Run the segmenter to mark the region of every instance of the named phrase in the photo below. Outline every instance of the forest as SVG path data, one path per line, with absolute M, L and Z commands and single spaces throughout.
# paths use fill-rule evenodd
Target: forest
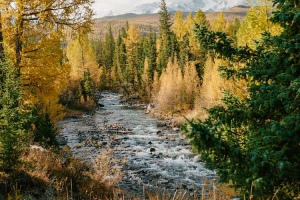
M 60 148 L 58 123 L 64 119 L 95 110 L 98 106 L 98 94 L 105 90 L 121 93 L 125 101 L 140 104 L 149 104 L 154 107 L 150 114 L 158 118 L 168 117 L 172 119 L 172 126 L 180 127 L 183 136 L 188 138 L 194 152 L 201 155 L 201 160 L 206 163 L 206 167 L 217 172 L 220 183 L 229 183 L 234 187 L 241 199 L 300 199 L 300 139 L 299 130 L 300 118 L 299 81 L 300 5 L 298 1 L 290 0 L 260 0 L 258 6 L 251 7 L 243 21 L 236 18 L 233 22 L 226 21 L 222 11 L 212 24 L 200 9 L 194 16 L 191 12 L 186 18 L 179 9 L 173 18 L 168 11 L 165 0 L 161 0 L 158 32 L 149 25 L 148 34 L 142 34 L 136 24 L 127 22 L 114 38 L 111 24 L 104 38 L 92 37 L 93 21 L 92 0 L 75 0 L 71 1 L 55 0 L 22 0 L 8 1 L 0 1 L 0 199 L 30 199 L 30 195 L 38 199 L 47 191 L 52 191 L 49 198 L 64 199 L 115 199 L 114 192 L 117 182 L 109 183 L 104 179 L 104 174 L 111 170 L 113 166 L 92 166 L 71 155 L 66 148 Z M 34 188 L 39 191 L 34 194 Z

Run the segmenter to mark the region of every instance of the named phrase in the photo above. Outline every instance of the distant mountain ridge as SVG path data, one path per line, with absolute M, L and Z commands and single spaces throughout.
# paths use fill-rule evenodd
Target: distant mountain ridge
M 169 12 L 174 12 L 178 10 L 180 10 L 184 12 L 196 12 L 200 9 L 204 12 L 214 12 L 225 11 L 239 5 L 249 6 L 249 4 L 247 0 L 166 0 L 167 7 Z M 135 7 L 133 9 L 125 13 L 140 14 L 156 14 L 160 10 L 159 5 L 160 7 L 160 1 L 155 1 L 157 2 L 143 4 Z M 123 14 L 126 14 L 119 11 L 111 11 L 105 16 L 113 16 Z M 255 0 L 253 5 L 256 5 L 256 0 Z

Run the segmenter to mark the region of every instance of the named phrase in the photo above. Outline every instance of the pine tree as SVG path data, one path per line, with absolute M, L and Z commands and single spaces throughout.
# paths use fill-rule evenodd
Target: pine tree
M 300 196 L 300 152 L 299 145 L 300 141 L 299 132 L 300 117 L 299 112 L 299 83 L 300 71 L 298 67 L 300 63 L 299 45 L 300 39 L 300 21 L 298 17 L 300 7 L 298 2 L 291 0 L 282 1 L 274 0 L 276 8 L 270 21 L 280 25 L 285 29 L 281 34 L 273 36 L 269 32 L 264 33 L 254 49 L 247 47 L 235 48 L 232 40 L 223 33 L 210 32 L 204 27 L 197 26 L 196 31 L 197 37 L 205 48 L 213 50 L 229 61 L 236 63 L 243 62 L 243 68 L 234 70 L 229 67 L 222 68 L 224 74 L 228 78 L 246 78 L 249 83 L 249 96 L 243 99 L 224 91 L 223 104 L 208 110 L 208 117 L 205 121 L 189 122 L 182 128 L 190 140 L 196 152 L 201 153 L 201 157 L 210 169 L 217 169 L 221 181 L 225 182 L 231 180 L 249 197 L 253 199 L 293 199 Z

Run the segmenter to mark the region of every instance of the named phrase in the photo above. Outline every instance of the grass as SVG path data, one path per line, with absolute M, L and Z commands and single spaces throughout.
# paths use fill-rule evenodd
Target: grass
M 0 199 L 28 199 L 32 198 L 41 199 L 69 199 L 70 197 L 73 199 L 111 199 L 114 195 L 114 187 L 116 182 L 107 182 L 107 180 L 98 166 L 94 166 L 72 156 L 67 149 L 57 152 L 40 148 L 33 148 L 23 153 L 21 159 L 23 164 L 17 170 L 10 174 L 0 174 Z M 121 180 L 118 176 L 117 180 Z M 107 172 L 110 169 L 106 169 Z

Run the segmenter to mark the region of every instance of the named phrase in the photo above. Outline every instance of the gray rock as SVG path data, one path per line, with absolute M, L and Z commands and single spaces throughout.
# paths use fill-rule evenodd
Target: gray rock
M 60 146 L 64 146 L 67 145 L 67 140 L 63 137 L 62 137 L 58 139 L 58 142 Z

